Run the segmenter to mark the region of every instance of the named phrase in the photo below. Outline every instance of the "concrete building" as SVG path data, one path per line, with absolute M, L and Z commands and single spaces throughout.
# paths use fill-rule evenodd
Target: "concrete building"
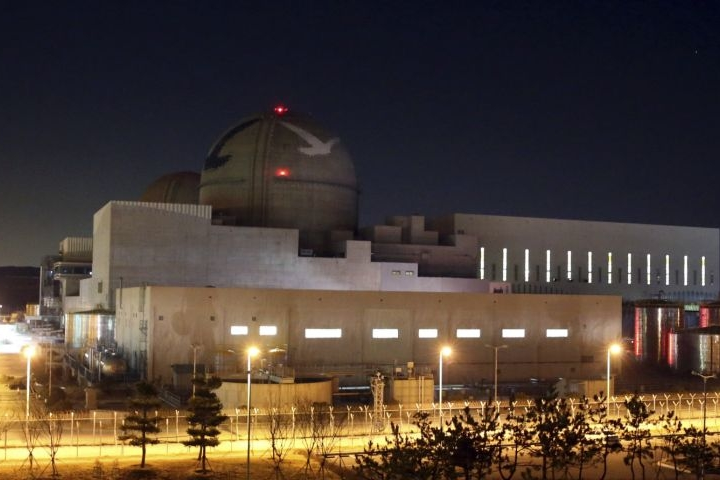
M 93 218 L 92 277 L 80 280 L 77 295 L 63 298 L 71 346 L 75 351 L 112 349 L 124 356 L 131 370 L 164 382 L 173 375 L 173 365 L 187 365 L 193 359 L 220 373 L 237 371 L 237 353 L 253 343 L 264 347 L 266 364 L 293 369 L 295 373 L 333 375 L 351 382 L 365 382 L 367 372 L 380 368 L 388 374 L 432 373 L 441 343 L 456 345 L 448 381 L 472 383 L 491 379 L 491 345 L 509 344 L 503 354 L 502 380 L 554 377 L 585 378 L 603 375 L 607 344 L 622 337 L 623 305 L 642 298 L 668 296 L 691 303 L 717 298 L 720 235 L 717 229 L 456 214 L 433 218 L 418 216 L 390 216 L 385 225 L 357 228 L 357 182 L 352 161 L 339 140 L 308 117 L 281 108 L 247 118 L 228 130 L 210 150 L 200 177 L 187 172 L 165 176 L 152 184 L 140 201 L 110 201 Z M 108 325 L 108 329 L 86 329 L 82 325 Z M 269 355 L 283 351 L 282 360 Z

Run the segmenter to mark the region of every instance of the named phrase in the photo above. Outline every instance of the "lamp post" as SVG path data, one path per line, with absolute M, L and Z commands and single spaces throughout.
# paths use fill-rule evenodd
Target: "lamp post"
M 247 349 L 247 447 L 246 470 L 246 479 L 250 480 L 250 450 L 251 442 L 250 438 L 251 432 L 251 384 L 251 370 L 252 368 L 251 359 L 259 353 L 259 351 L 256 347 L 252 346 Z
M 700 478 L 704 478 L 704 461 L 703 459 L 705 454 L 704 450 L 706 446 L 706 410 L 707 390 L 706 388 L 708 379 L 716 378 L 716 374 L 703 374 L 692 370 L 692 375 L 702 378 L 703 382 L 703 412 L 702 410 L 703 420 L 702 428 L 703 436 L 703 451 L 701 455 L 701 474 Z
M 507 345 L 503 344 L 504 345 L 494 345 L 486 344 L 485 346 L 489 348 L 494 348 L 494 367 L 493 371 L 494 377 L 494 389 L 493 400 L 496 401 L 498 396 L 498 350 L 501 349 L 507 348 Z
M 614 343 L 608 347 L 607 352 L 607 366 L 606 387 L 606 391 L 607 405 L 608 409 L 610 408 L 609 401 L 611 394 L 611 354 L 617 354 L 621 352 L 622 348 L 620 344 Z
M 451 355 L 451 349 L 447 345 L 440 350 L 439 359 L 439 410 L 438 410 L 440 418 L 440 422 L 442 422 L 442 405 L 443 383 L 443 357 Z
M 196 396 L 195 395 L 196 387 L 195 383 L 196 377 L 197 353 L 197 349 L 201 346 L 197 343 L 193 343 L 192 342 L 191 347 L 193 350 L 193 362 L 192 385 L 192 397 Z
M 30 420 L 29 419 L 30 413 L 30 390 L 31 368 L 31 360 L 35 353 L 35 347 L 31 345 L 25 346 L 25 348 L 23 353 L 27 360 L 26 383 L 26 421 Z

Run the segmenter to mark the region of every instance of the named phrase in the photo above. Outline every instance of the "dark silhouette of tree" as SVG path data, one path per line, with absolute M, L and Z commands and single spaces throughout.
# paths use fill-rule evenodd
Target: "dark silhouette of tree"
M 161 404 L 157 389 L 150 383 L 144 381 L 136 384 L 136 394 L 129 401 L 129 409 L 134 412 L 127 415 L 121 429 L 124 432 L 117 438 L 122 441 L 129 441 L 129 445 L 141 447 L 142 453 L 140 466 L 144 469 L 146 458 L 146 446 L 160 443 L 156 436 L 161 430 L 159 424 L 161 419 L 156 415 L 150 414 L 156 412 Z
M 215 392 L 223 383 L 219 377 L 213 376 L 207 379 L 200 377 L 194 379 L 195 394 L 189 401 L 189 412 L 188 421 L 189 425 L 187 432 L 191 438 L 182 442 L 186 447 L 199 447 L 198 458 L 203 473 L 207 472 L 207 447 L 215 447 L 221 443 L 218 438 L 221 432 L 218 427 L 230 417 L 222 413 L 223 406 Z
M 707 444 L 705 440 L 707 432 L 694 426 L 684 428 L 684 434 L 678 448 L 678 452 L 680 455 L 679 463 L 694 472 L 698 479 L 704 478 L 705 470 L 706 466 L 711 464 L 714 458 L 713 448 Z
M 651 442 L 651 433 L 648 427 L 650 418 L 653 412 L 649 411 L 646 404 L 636 394 L 624 402 L 628 417 L 624 425 L 623 437 L 628 443 L 623 460 L 625 464 L 629 466 L 633 480 L 635 477 L 635 462 L 641 467 L 642 478 L 645 478 L 645 465 L 644 460 L 650 460 L 654 458 L 654 454 Z

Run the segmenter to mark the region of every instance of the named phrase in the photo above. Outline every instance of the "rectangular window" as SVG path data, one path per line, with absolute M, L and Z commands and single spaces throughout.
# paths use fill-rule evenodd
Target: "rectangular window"
M 261 325 L 259 329 L 259 335 L 264 336 L 273 336 L 277 335 L 277 327 L 275 326 L 265 325 Z
M 701 256 L 701 286 L 706 286 L 706 261 L 705 256 Z
M 459 338 L 480 338 L 481 336 L 481 330 L 479 329 L 467 329 L 461 328 L 456 330 L 456 337 Z
M 567 251 L 567 279 L 568 281 L 572 281 L 572 253 L 571 251 Z
M 646 258 L 646 284 L 649 285 L 651 284 L 651 276 L 652 278 L 651 271 L 651 255 L 647 253 Z
M 507 269 L 508 253 L 507 248 L 503 248 L 502 255 L 503 255 L 502 262 L 502 280 L 503 282 L 507 281 Z
M 392 270 L 390 275 L 397 276 L 401 275 L 401 271 L 399 270 Z
M 502 337 L 505 338 L 524 338 L 525 336 L 525 329 L 502 329 Z
M 372 337 L 378 339 L 386 339 L 399 338 L 399 329 L 383 328 L 376 328 L 372 330 Z
M 588 271 L 588 283 L 592 283 L 593 281 L 592 258 L 592 252 L 588 251 L 588 263 L 587 267 Z
M 683 258 L 683 284 L 684 286 L 688 286 L 688 257 L 686 254 Z
M 525 282 L 529 282 L 530 272 L 530 270 L 529 249 L 525 249 L 524 254 L 524 280 Z
M 233 335 L 248 335 L 249 331 L 248 327 L 246 326 L 236 325 L 232 325 L 230 330 L 230 334 Z
M 436 329 L 422 329 L 422 328 L 418 330 L 418 337 L 421 338 L 437 338 L 438 336 L 438 330 Z
M 665 284 L 666 286 L 670 285 L 670 256 L 666 254 L 665 257 Z
M 612 284 L 612 252 L 608 252 L 608 269 L 607 282 L 608 284 Z
M 546 330 L 546 337 L 551 338 L 563 338 L 568 337 L 568 329 L 565 329 L 551 328 Z
M 406 276 L 414 276 L 414 271 L 410 270 L 406 270 L 405 273 Z
M 338 328 L 305 328 L 305 338 L 309 339 L 316 338 L 342 338 L 342 329 Z

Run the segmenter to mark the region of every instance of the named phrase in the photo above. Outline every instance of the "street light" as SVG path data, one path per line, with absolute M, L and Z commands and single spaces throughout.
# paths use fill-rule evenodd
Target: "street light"
M 451 349 L 447 345 L 440 350 L 439 359 L 439 413 L 441 423 L 442 421 L 442 404 L 443 382 L 443 357 L 451 355 Z
M 617 354 L 621 352 L 622 348 L 620 344 L 614 343 L 608 347 L 607 354 L 607 370 L 606 387 L 607 389 L 606 391 L 607 405 L 609 409 L 609 401 L 611 393 L 610 391 L 611 387 L 611 354 Z
M 246 479 L 250 480 L 250 446 L 251 422 L 250 418 L 251 392 L 251 372 L 252 366 L 251 361 L 252 357 L 256 356 L 259 352 L 258 348 L 252 346 L 247 349 L 247 448 L 246 471 Z
M 191 347 L 193 350 L 193 363 L 192 386 L 192 395 L 194 398 L 195 394 L 196 387 L 195 383 L 196 377 L 197 353 L 197 349 L 201 346 L 197 343 L 193 343 L 192 342 Z
M 500 349 L 507 348 L 507 345 L 503 344 L 504 345 L 494 345 L 486 344 L 485 346 L 489 348 L 494 348 L 494 371 L 493 369 L 494 377 L 494 393 L 493 400 L 496 401 L 498 394 L 498 350 Z
M 35 348 L 33 345 L 29 345 L 24 348 L 23 353 L 27 360 L 26 385 L 26 420 L 29 420 L 30 412 L 30 390 L 31 368 L 31 360 L 35 353 Z

